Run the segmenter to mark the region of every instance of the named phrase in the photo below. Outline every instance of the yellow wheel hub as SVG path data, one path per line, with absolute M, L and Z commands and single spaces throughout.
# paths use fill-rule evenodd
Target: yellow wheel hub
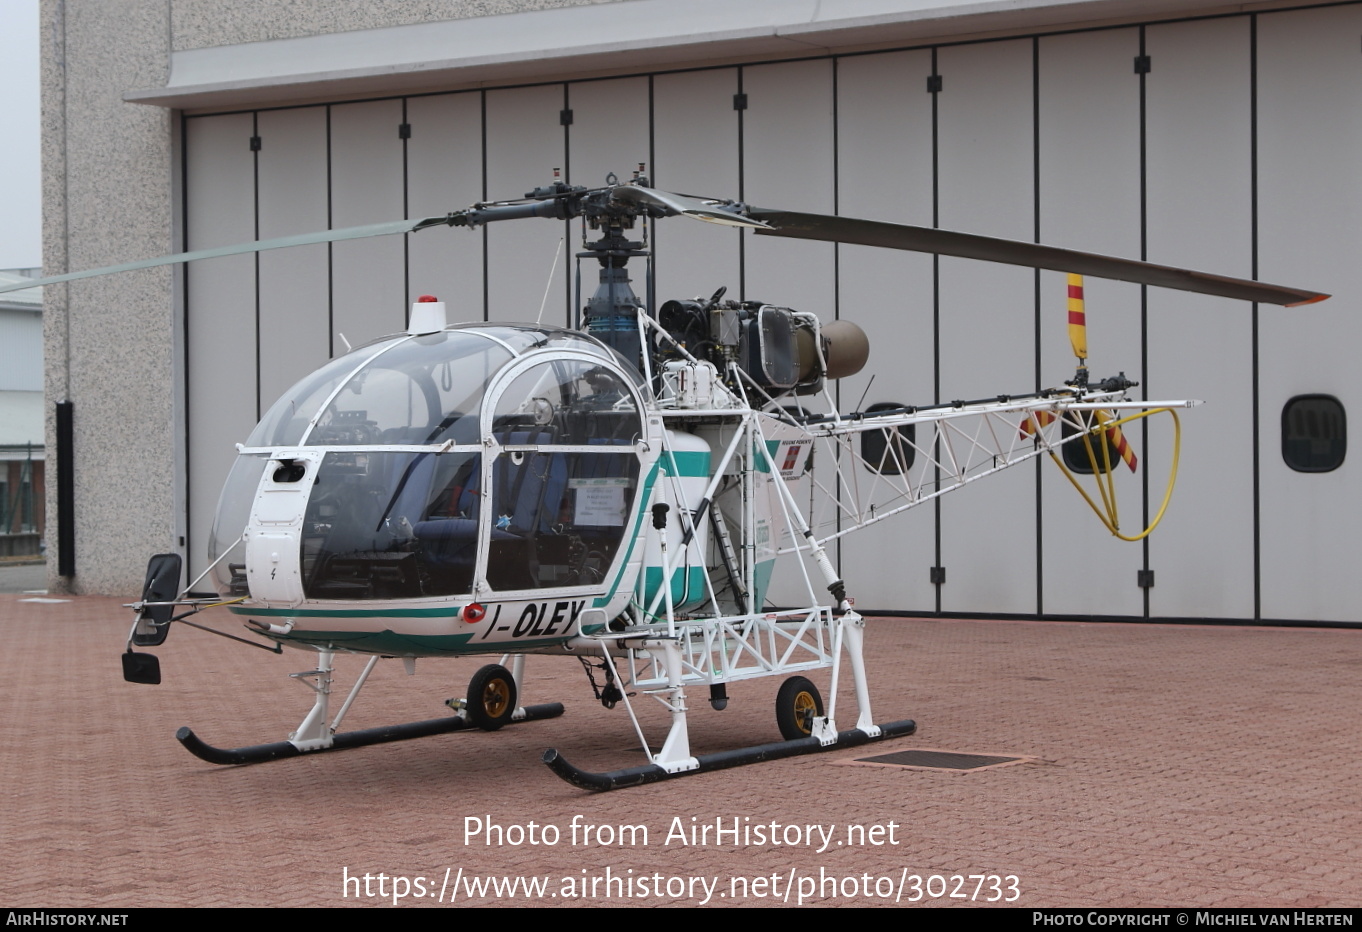
M 498 679 L 488 683 L 484 690 L 482 699 L 484 708 L 489 716 L 498 717 L 504 714 L 509 703 L 509 690 L 506 684 Z
M 806 691 L 801 691 L 796 696 L 794 702 L 794 709 L 800 730 L 806 733 L 811 733 L 810 723 L 817 712 L 817 704 L 815 698 Z

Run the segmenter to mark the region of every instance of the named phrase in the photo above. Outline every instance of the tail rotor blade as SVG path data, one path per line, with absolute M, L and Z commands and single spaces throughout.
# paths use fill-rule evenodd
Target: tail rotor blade
M 1019 423 L 1019 435 L 1023 440 L 1031 437 L 1056 420 L 1056 415 L 1049 411 L 1039 410 L 1030 413 Z
M 1111 415 L 1104 411 L 1099 410 L 1094 413 L 1098 423 L 1105 427 L 1104 433 L 1106 438 L 1111 444 L 1132 473 L 1136 472 L 1138 464 L 1138 459 L 1132 447 L 1119 426 L 1113 423 L 1114 419 Z
M 1088 355 L 1086 336 L 1086 321 L 1083 279 L 1081 275 L 1071 273 L 1067 275 L 1068 332 L 1074 354 L 1082 366 Z

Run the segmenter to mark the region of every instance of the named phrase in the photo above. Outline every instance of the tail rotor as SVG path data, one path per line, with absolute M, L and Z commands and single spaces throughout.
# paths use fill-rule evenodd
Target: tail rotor
M 1148 535 L 1160 522 L 1170 500 L 1176 475 L 1180 440 L 1180 425 L 1176 412 L 1169 408 L 1159 408 L 1121 417 L 1108 410 L 1067 411 L 1059 415 L 1046 411 L 1033 412 L 1019 426 L 1023 437 L 1038 435 L 1042 429 L 1062 417 L 1062 443 L 1082 444 L 1077 457 L 1069 459 L 1069 465 L 1051 449 L 1051 457 L 1109 531 L 1122 540 L 1137 541 Z M 1128 535 L 1121 532 L 1117 507 L 1114 468 L 1118 459 L 1133 473 L 1137 471 L 1139 459 L 1121 427 L 1157 413 L 1168 413 L 1174 421 L 1174 438 L 1169 479 L 1163 502 L 1148 527 L 1138 534 Z M 1123 391 L 1138 384 L 1125 378 L 1124 374 L 1092 384 L 1089 377 L 1086 311 L 1083 276 L 1069 273 L 1067 280 L 1067 318 L 1069 339 L 1077 364 L 1074 378 L 1066 383 L 1081 401 L 1090 392 Z M 1093 474 L 1098 488 L 1100 506 L 1084 489 L 1075 475 L 1075 471 Z

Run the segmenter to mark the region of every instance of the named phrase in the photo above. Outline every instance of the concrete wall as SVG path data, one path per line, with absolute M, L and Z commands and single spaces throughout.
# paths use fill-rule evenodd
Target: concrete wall
M 55 519 L 56 465 L 52 404 L 71 399 L 75 416 L 75 531 L 78 575 L 71 582 L 75 591 L 126 593 L 138 588 L 148 554 L 165 550 L 176 542 L 175 329 L 170 272 L 165 269 L 46 289 L 44 318 L 50 467 L 47 505 Z M 174 246 L 173 117 L 163 110 L 130 106 L 121 100 L 125 89 L 165 80 L 170 20 L 168 4 L 154 0 L 130 0 L 95 4 L 49 1 L 42 6 L 44 261 L 47 272 L 93 267 L 169 252 Z M 56 519 L 50 521 L 49 553 L 55 574 Z
M 332 0 L 297 0 L 291 3 L 272 0 L 225 4 L 211 0 L 172 0 L 172 49 L 177 51 L 286 38 L 321 35 L 430 22 L 447 21 L 612 2 L 618 0 L 368 0 L 360 4 L 337 3 Z

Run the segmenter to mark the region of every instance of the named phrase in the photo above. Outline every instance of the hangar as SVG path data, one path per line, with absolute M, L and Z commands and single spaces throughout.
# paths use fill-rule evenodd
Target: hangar
M 1348 373 L 1357 339 L 1362 142 L 1362 5 L 1151 0 L 756 0 L 645 0 L 312 4 L 129 0 L 121 4 L 43 3 L 45 261 L 48 274 L 252 239 L 445 212 L 484 199 L 518 197 L 560 168 L 569 183 L 594 185 L 643 165 L 659 188 L 1035 241 L 1316 288 L 1336 296 L 1315 308 L 1287 310 L 1090 279 L 1087 296 L 1094 367 L 1128 372 L 1149 397 L 1201 397 L 1208 404 L 1187 415 L 1178 488 L 1165 524 L 1144 544 L 1113 541 L 1047 463 L 1015 471 L 843 542 L 838 558 L 861 608 L 932 613 L 1296 622 L 1362 622 L 1349 596 L 1349 518 L 1362 504 L 1344 424 L 1359 395 Z M 49 470 L 49 553 L 56 582 L 76 592 L 135 592 L 148 554 L 178 547 L 200 569 L 218 494 L 237 443 L 286 386 L 345 348 L 401 328 L 411 299 L 437 293 L 458 320 L 532 320 L 548 287 L 548 320 L 570 322 L 577 267 L 553 258 L 577 233 L 549 222 L 310 247 L 49 287 L 45 296 Z M 1037 389 L 1070 376 L 1062 275 L 831 244 L 767 242 L 671 224 L 655 232 L 657 295 L 686 298 L 717 289 L 859 322 L 873 339 L 868 371 L 840 386 L 844 403 L 915 403 Z M 1158 506 L 1168 439 L 1154 428 L 1134 439 L 1154 476 L 1127 482 L 1126 515 Z

